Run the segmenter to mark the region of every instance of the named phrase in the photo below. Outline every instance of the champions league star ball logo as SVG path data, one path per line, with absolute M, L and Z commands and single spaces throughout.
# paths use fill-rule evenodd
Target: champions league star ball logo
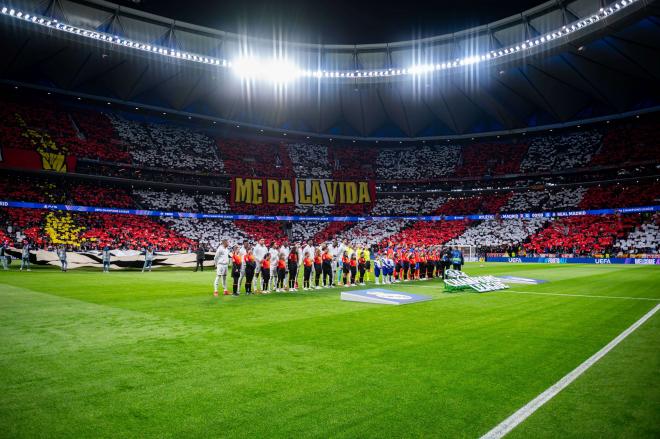
M 382 299 L 399 300 L 409 300 L 413 298 L 411 297 L 406 295 L 393 293 L 377 292 L 368 292 L 367 294 L 369 295 L 378 297 Z
M 431 300 L 432 296 L 425 296 L 397 291 L 378 289 L 369 289 L 365 290 L 357 290 L 341 292 L 340 299 L 346 301 L 359 302 L 376 304 L 397 305 L 408 304 Z

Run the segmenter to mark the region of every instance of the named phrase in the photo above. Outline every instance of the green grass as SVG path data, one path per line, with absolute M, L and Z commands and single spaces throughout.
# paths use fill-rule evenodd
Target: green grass
M 523 294 L 509 292 L 444 294 L 438 281 L 394 285 L 390 289 L 431 295 L 437 300 L 399 307 L 339 302 L 339 289 L 318 292 L 215 299 L 211 296 L 213 273 L 184 271 L 99 273 L 85 270 L 63 273 L 50 269 L 0 273 L 0 437 L 377 437 L 479 437 L 592 355 L 660 302 L 660 268 L 639 266 L 514 265 L 502 264 L 468 264 L 465 270 L 472 274 L 506 274 L 550 280 L 546 285 L 513 285 L 513 291 L 606 296 L 610 298 Z M 655 316 L 512 433 L 512 437 L 660 437 L 660 316 Z M 652 299 L 642 300 L 620 299 L 616 296 Z

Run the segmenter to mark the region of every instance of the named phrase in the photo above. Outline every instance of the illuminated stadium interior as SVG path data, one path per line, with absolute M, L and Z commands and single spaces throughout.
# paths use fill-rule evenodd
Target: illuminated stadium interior
M 496 10 L 494 2 L 378 5 L 295 1 L 274 15 L 281 2 L 215 2 L 151 0 L 0 0 L 0 344 L 1 358 L 0 437 L 659 437 L 658 332 L 660 239 L 660 8 L 655 0 L 585 0 L 515 1 Z M 216 23 L 239 23 L 226 29 L 201 26 Z

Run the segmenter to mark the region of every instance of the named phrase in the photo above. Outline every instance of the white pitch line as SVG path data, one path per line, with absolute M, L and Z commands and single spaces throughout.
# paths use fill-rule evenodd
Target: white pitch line
M 501 290 L 498 292 L 521 294 L 545 295 L 552 296 L 580 297 L 592 298 L 613 299 L 643 300 L 646 301 L 660 301 L 660 299 L 652 298 L 639 297 L 621 296 L 609 296 L 597 295 L 575 294 L 550 293 L 544 292 L 517 291 L 509 290 Z
M 628 336 L 648 320 L 660 309 L 660 305 L 656 305 L 655 307 L 620 334 L 608 344 L 553 385 L 517 411 L 480 438 L 483 439 L 497 439 L 501 438 L 510 432 L 521 423 L 570 384 L 594 364 L 609 352 Z

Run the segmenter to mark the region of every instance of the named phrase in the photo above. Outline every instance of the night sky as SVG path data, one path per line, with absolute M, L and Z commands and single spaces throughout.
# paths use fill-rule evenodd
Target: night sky
M 542 3 L 542 0 L 509 0 L 497 2 L 491 0 L 427 1 L 410 0 L 393 2 L 374 2 L 341 0 L 318 2 L 307 0 L 242 0 L 238 1 L 204 0 L 115 0 L 120 4 L 178 20 L 226 31 L 286 40 L 328 44 L 356 44 L 390 42 L 430 36 L 456 31 L 501 19 Z

